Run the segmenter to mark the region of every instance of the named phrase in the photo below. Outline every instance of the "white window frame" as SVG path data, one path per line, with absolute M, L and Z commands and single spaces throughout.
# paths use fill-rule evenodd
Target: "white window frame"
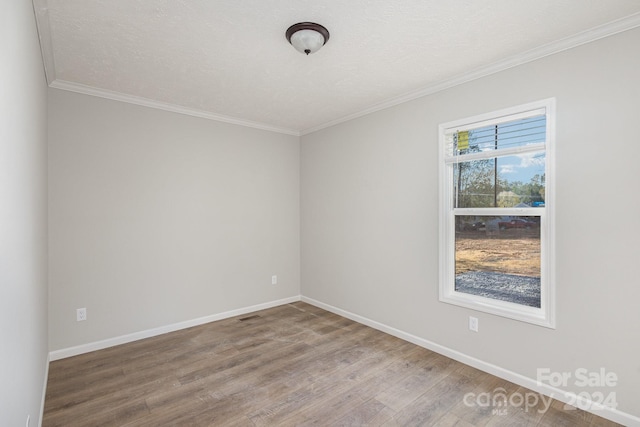
M 440 207 L 440 232 L 439 299 L 443 302 L 546 327 L 555 328 L 555 135 L 555 98 L 547 99 L 476 116 L 444 123 L 439 125 L 440 179 L 439 203 Z M 545 158 L 545 206 L 528 208 L 454 208 L 454 164 L 446 160 L 451 154 L 446 145 L 452 143 L 446 139 L 451 133 L 497 124 L 541 114 L 546 114 L 546 140 L 544 144 Z M 540 216 L 541 260 L 541 308 L 536 308 L 455 291 L 455 214 L 462 215 L 487 215 Z

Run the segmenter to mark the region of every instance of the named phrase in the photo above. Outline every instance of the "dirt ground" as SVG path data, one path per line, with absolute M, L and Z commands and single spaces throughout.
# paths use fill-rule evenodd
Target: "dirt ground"
M 456 232 L 456 274 L 464 273 L 470 271 L 484 271 L 497 272 L 527 276 L 540 276 L 540 241 L 539 230 L 531 230 L 512 229 L 500 231 L 497 235 L 489 235 L 484 231 Z

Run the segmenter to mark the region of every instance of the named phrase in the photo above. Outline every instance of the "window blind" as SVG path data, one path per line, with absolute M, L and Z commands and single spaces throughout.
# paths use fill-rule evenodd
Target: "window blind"
M 484 121 L 472 123 L 445 130 L 444 138 L 445 150 L 445 162 L 449 164 L 464 161 L 479 160 L 512 155 L 526 152 L 545 151 L 547 122 L 545 108 L 535 110 Z

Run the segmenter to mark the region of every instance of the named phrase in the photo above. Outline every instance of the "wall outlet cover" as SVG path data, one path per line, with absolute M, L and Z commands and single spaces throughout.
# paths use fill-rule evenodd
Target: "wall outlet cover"
M 471 316 L 469 318 L 469 328 L 471 331 L 478 332 L 478 322 L 479 324 L 478 318 Z

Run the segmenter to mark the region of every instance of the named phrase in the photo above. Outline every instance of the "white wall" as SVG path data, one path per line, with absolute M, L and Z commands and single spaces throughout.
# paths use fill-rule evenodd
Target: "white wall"
M 299 137 L 251 129 L 50 88 L 49 97 L 50 294 L 50 349 L 59 350 L 299 295 Z M 76 322 L 76 310 L 80 307 L 87 307 L 88 321 Z M 278 285 L 272 285 L 270 277 L 278 275 Z
M 536 380 L 537 367 L 566 373 L 582 367 L 594 372 L 602 367 L 618 375 L 617 398 L 621 411 L 640 417 L 640 290 L 638 244 L 640 240 L 638 188 L 640 181 L 637 126 L 640 115 L 640 29 L 636 29 L 301 137 L 301 171 L 302 295 Z M 551 330 L 438 302 L 438 124 L 549 97 L 557 97 L 557 329 Z M 480 333 L 468 332 L 468 315 L 479 317 Z M 570 383 L 566 389 L 583 392 Z
M 46 106 L 47 90 L 31 1 L 14 1 L 3 4 L 0 22 L 0 426 L 24 426 L 29 415 L 33 426 L 38 424 L 47 364 L 47 242 L 46 131 L 47 127 Z

